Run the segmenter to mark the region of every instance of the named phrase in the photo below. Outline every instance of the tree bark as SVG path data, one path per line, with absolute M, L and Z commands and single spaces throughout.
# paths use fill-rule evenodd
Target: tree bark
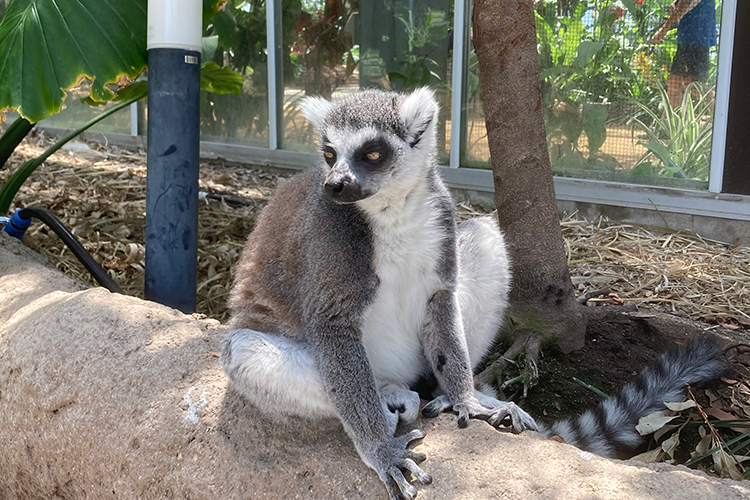
M 537 41 L 532 0 L 478 0 L 473 4 L 474 45 L 480 68 L 483 101 L 495 187 L 495 200 L 500 224 L 505 232 L 513 269 L 513 282 L 510 300 L 510 315 L 527 319 L 540 327 L 545 338 L 553 336 L 565 353 L 583 346 L 586 318 L 576 300 L 567 265 L 567 260 L 559 222 L 541 104 L 537 54 Z

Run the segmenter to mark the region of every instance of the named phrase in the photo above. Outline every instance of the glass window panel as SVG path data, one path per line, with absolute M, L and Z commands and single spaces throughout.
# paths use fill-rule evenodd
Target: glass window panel
M 89 81 L 84 81 L 81 85 L 66 92 L 67 96 L 64 102 L 62 111 L 41 121 L 40 125 L 44 127 L 52 127 L 64 129 L 75 129 L 95 118 L 103 112 L 118 104 L 111 102 L 104 106 L 92 106 L 80 100 L 89 96 Z M 131 134 L 131 114 L 130 109 L 126 107 L 105 119 L 89 129 L 91 131 L 96 131 L 108 133 L 114 133 Z
M 372 2 L 359 2 L 336 0 L 302 1 L 294 19 L 283 18 L 283 39 L 289 55 L 284 61 L 284 130 L 282 146 L 288 150 L 315 151 L 315 138 L 312 128 L 299 113 L 298 100 L 307 95 L 318 95 L 328 98 L 336 98 L 363 88 L 379 88 L 403 91 L 427 85 L 434 89 L 441 108 L 439 128 L 440 161 L 446 163 L 450 138 L 450 102 L 452 2 L 444 0 L 420 0 L 412 1 L 376 0 Z
M 465 106 L 463 112 L 464 119 L 461 154 L 460 166 L 475 168 L 491 168 L 489 161 L 490 157 L 484 113 L 482 105 L 481 90 L 477 58 L 470 41 L 467 62 L 467 77 L 464 81 Z
M 635 0 L 595 1 L 559 0 L 536 2 L 536 15 L 542 100 L 553 172 L 559 176 L 703 189 L 707 189 L 717 63 L 717 40 L 721 1 L 703 0 L 656 44 L 653 36 L 668 18 L 671 0 Z M 480 96 L 469 86 L 465 102 L 467 118 L 462 165 L 489 169 L 486 137 L 471 128 L 483 121 Z M 474 66 L 469 67 L 469 80 L 479 74 Z
M 243 87 L 240 95 L 227 94 L 223 95 L 201 92 L 200 114 L 201 140 L 261 147 L 268 147 L 268 78 L 267 73 L 265 1 L 252 1 L 230 0 L 215 16 L 204 34 L 203 61 L 212 61 L 221 66 L 227 66 L 243 75 Z

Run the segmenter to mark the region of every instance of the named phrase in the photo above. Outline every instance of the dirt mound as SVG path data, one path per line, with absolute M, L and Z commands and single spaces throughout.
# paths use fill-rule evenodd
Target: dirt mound
M 337 421 L 308 422 L 292 421 L 281 427 L 263 418 L 228 387 L 216 357 L 227 329 L 214 320 L 197 319 L 156 304 L 107 292 L 102 288 L 88 289 L 50 268 L 16 241 L 0 234 L 0 443 L 0 499 L 166 498 L 214 499 L 265 498 L 274 499 L 385 498 L 387 494 L 374 473 L 363 464 Z M 710 498 L 737 499 L 750 497 L 750 488 L 683 468 L 664 465 L 647 466 L 602 459 L 532 433 L 517 436 L 495 431 L 483 422 L 472 422 L 468 429 L 458 430 L 453 415 L 417 423 L 428 433 L 419 449 L 429 455 L 423 469 L 434 477 L 433 485 L 422 488 L 419 499 L 547 498 Z

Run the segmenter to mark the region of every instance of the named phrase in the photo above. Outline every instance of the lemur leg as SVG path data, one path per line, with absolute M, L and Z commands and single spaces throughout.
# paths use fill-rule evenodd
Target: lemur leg
M 248 329 L 239 329 L 231 332 L 225 339 L 220 360 L 225 372 L 229 377 L 235 388 L 263 412 L 270 414 L 289 414 L 313 418 L 337 416 L 335 410 L 327 395 L 316 367 L 309 347 L 304 343 L 282 336 L 263 333 Z
M 475 369 L 494 342 L 507 307 L 511 281 L 510 267 L 503 236 L 493 217 L 481 217 L 465 221 L 458 227 L 457 244 L 458 270 L 457 297 L 472 368 Z
M 503 316 L 508 303 L 511 278 L 510 268 L 503 237 L 494 219 L 489 216 L 467 220 L 459 226 L 457 243 L 458 271 L 457 297 L 472 368 L 476 367 L 492 345 L 503 320 Z M 525 429 L 537 429 L 537 425 L 533 418 L 515 404 L 498 400 L 491 387 L 484 385 L 475 389 L 474 396 L 483 407 L 497 411 L 485 416 L 495 426 L 510 416 L 514 432 L 519 432 Z M 423 415 L 433 417 L 452 407 L 446 395 L 439 395 L 423 408 Z
M 261 411 L 272 416 L 279 414 L 295 415 L 310 418 L 339 417 L 329 399 L 314 360 L 310 347 L 303 342 L 278 335 L 264 333 L 248 329 L 239 329 L 231 332 L 225 340 L 220 360 L 223 367 L 236 389 Z M 384 409 L 394 405 L 395 411 L 389 409 L 385 412 L 392 435 L 395 431 L 399 417 L 406 421 L 407 416 L 413 420 L 412 413 L 418 412 L 419 400 L 417 394 L 416 410 L 413 409 L 413 398 L 404 393 L 410 392 L 386 383 L 382 397 Z

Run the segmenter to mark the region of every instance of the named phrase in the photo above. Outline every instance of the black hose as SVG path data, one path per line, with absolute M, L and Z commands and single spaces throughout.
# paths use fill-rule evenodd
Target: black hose
M 100 285 L 115 293 L 125 294 L 106 272 L 85 249 L 79 241 L 62 223 L 59 219 L 46 210 L 39 207 L 29 207 L 21 210 L 18 214 L 21 219 L 29 219 L 33 217 L 41 221 L 54 231 Z

